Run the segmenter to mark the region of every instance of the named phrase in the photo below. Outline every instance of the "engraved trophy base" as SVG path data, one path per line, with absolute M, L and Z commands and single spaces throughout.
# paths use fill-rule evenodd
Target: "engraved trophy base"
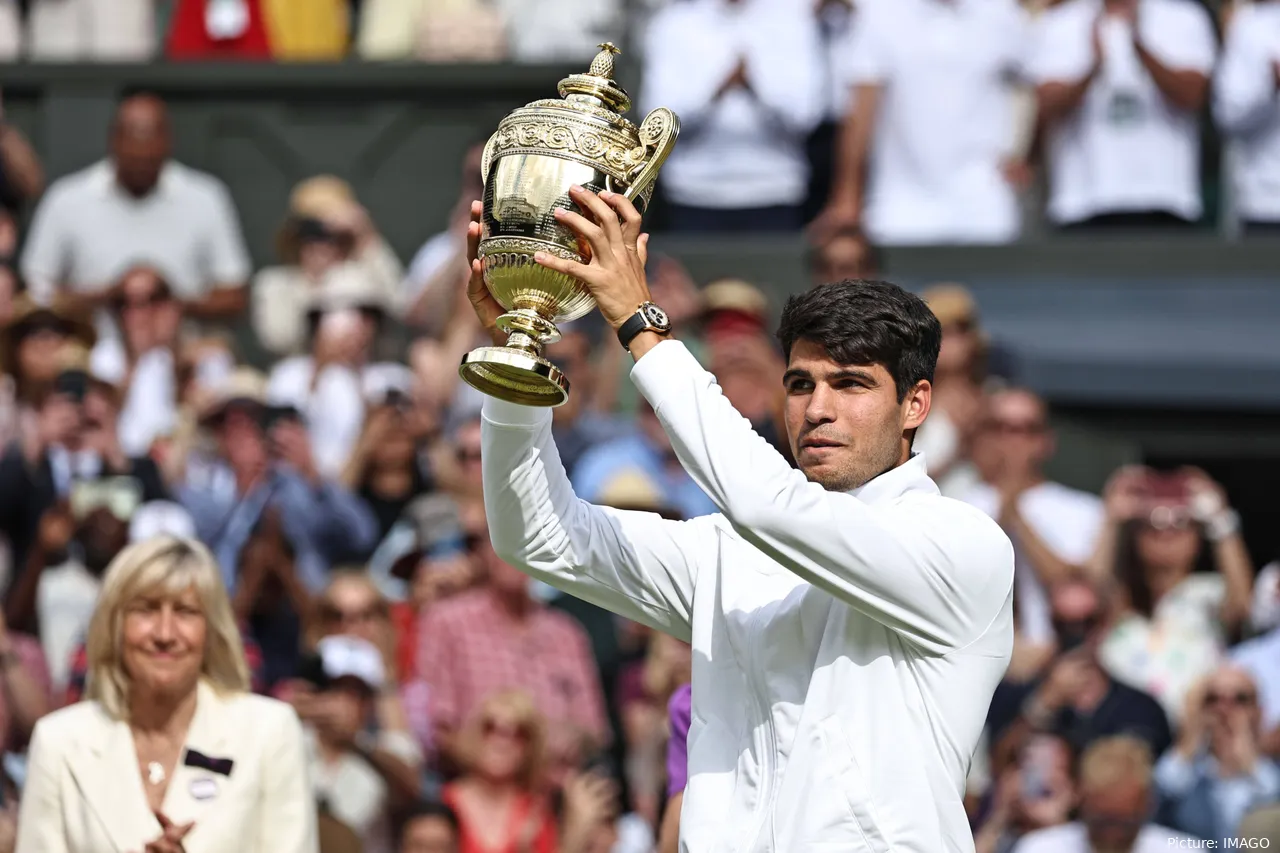
M 511 403 L 536 407 L 557 407 L 567 402 L 570 383 L 558 367 L 541 355 L 544 344 L 558 340 L 560 336 L 552 323 L 528 309 L 518 309 L 499 318 L 498 326 L 510 334 L 506 345 L 481 347 L 466 353 L 459 368 L 459 375 L 462 380 L 483 393 Z

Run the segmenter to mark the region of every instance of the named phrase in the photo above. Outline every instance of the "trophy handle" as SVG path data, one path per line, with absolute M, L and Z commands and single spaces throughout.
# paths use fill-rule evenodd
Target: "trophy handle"
M 639 197 L 646 200 L 656 181 L 658 173 L 674 146 L 680 131 L 679 118 L 668 108 L 656 108 L 646 116 L 639 129 L 640 143 L 648 156 L 633 168 L 624 196 L 633 202 Z
M 482 154 L 480 168 L 480 172 L 482 184 L 487 183 L 487 177 L 492 161 L 493 152 L 498 134 L 495 132 L 488 140 L 485 145 Z

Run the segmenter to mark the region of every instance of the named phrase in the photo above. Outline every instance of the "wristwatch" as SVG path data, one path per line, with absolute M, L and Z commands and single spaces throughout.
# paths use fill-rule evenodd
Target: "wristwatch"
M 617 334 L 620 344 L 627 350 L 636 336 L 645 331 L 651 331 L 665 335 L 671 332 L 671 324 L 669 318 L 665 311 L 652 301 L 647 301 L 638 306 L 636 312 L 623 323 L 617 330 Z

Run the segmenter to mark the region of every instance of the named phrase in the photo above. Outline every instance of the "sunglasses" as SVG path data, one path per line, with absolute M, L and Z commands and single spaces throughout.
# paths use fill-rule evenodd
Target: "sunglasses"
M 481 451 L 478 449 L 460 447 L 456 451 L 456 457 L 458 461 L 462 463 L 477 462 L 481 461 Z
M 1009 435 L 1034 436 L 1042 434 L 1046 428 L 1044 423 L 1036 421 L 1026 421 L 990 420 L 986 425 L 989 430 Z
M 326 603 L 321 608 L 321 615 L 324 621 L 333 624 L 356 624 L 372 622 L 381 618 L 385 615 L 385 609 L 379 605 L 372 605 L 367 608 L 346 610 Z
M 1239 706 L 1245 706 L 1253 704 L 1256 699 L 1256 695 L 1252 692 L 1243 690 L 1232 693 L 1225 693 L 1211 692 L 1205 695 L 1205 706 L 1211 706 L 1233 704 Z
M 967 334 L 973 331 L 975 327 L 975 323 L 970 319 L 966 318 L 950 322 L 943 326 L 943 333 Z
M 529 727 L 522 723 L 512 723 L 489 718 L 482 722 L 481 730 L 484 737 L 489 738 L 501 736 L 513 740 L 517 740 L 523 743 L 527 743 L 530 737 Z
M 128 299 L 122 298 L 118 300 L 117 304 L 121 309 L 142 308 L 150 307 L 162 304 L 168 301 L 169 297 L 165 294 L 157 291 L 149 296 L 138 299 Z

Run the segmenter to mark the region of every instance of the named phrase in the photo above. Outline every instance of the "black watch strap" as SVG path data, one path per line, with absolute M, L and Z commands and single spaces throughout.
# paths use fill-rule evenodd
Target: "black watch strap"
M 620 326 L 617 331 L 618 339 L 624 349 L 628 349 L 634 338 L 649 327 L 648 323 L 642 313 L 637 311 Z

